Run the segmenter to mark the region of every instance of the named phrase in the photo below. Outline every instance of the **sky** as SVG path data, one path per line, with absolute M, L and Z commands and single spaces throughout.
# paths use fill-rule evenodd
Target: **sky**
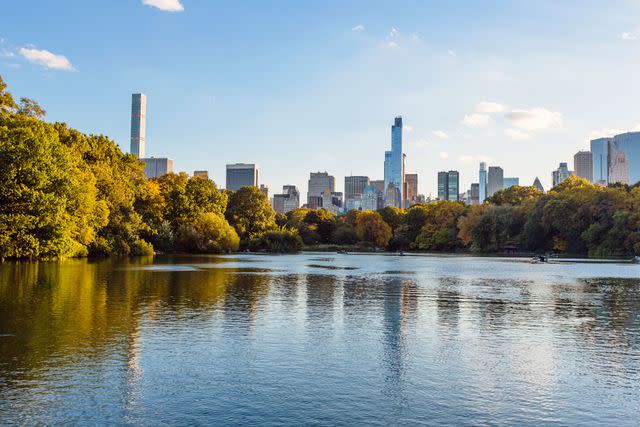
M 461 191 L 477 180 L 479 161 L 503 167 L 506 178 L 516 176 L 527 186 L 538 176 L 548 189 L 552 171 L 562 161 L 572 167 L 575 151 L 589 148 L 589 139 L 640 128 L 640 1 L 547 0 L 427 1 L 328 0 L 320 2 L 294 1 L 143 0 L 93 1 L 22 0 L 4 3 L 0 35 L 0 72 L 15 97 L 31 97 L 47 110 L 48 121 L 63 121 L 86 133 L 108 135 L 126 151 L 129 147 L 131 92 L 147 94 L 147 156 L 174 158 L 175 171 L 207 170 L 219 187 L 225 187 L 225 163 L 257 162 L 261 181 L 277 194 L 285 184 L 296 184 L 305 196 L 309 171 L 327 171 L 336 177 L 337 191 L 343 191 L 345 175 L 365 175 L 373 179 L 383 179 L 384 151 L 390 149 L 393 117 L 403 115 L 407 173 L 419 173 L 419 193 L 436 196 L 438 170 L 460 170 Z

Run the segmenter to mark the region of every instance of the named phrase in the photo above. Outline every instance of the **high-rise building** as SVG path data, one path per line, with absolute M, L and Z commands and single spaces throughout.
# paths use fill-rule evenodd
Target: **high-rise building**
M 593 154 L 589 151 L 578 151 L 574 156 L 574 168 L 575 174 L 579 177 L 587 180 L 593 183 L 593 171 L 594 167 L 593 162 Z
M 459 187 L 459 172 L 451 170 L 447 172 L 443 171 L 438 173 L 438 198 L 441 200 L 460 201 Z
M 206 170 L 197 170 L 199 171 L 194 171 L 193 176 L 194 177 L 202 178 L 204 179 L 208 179 L 208 171 Z
M 472 183 L 470 187 L 470 192 L 469 203 L 473 205 L 476 205 L 480 203 L 479 198 L 479 183 Z
M 405 174 L 405 184 L 406 192 L 405 207 L 410 207 L 418 202 L 418 174 Z
M 544 189 L 538 177 L 536 177 L 532 185 L 532 186 L 536 188 L 542 192 L 544 192 Z
M 283 185 L 283 194 L 275 194 L 273 198 L 273 207 L 276 212 L 285 213 L 295 209 L 299 208 L 300 194 L 296 186 L 292 185 Z
M 269 189 L 268 185 L 264 184 L 260 184 L 259 191 L 267 197 L 267 200 L 269 197 Z
M 379 204 L 379 200 L 381 192 L 375 184 L 370 184 L 364 188 L 362 195 L 361 206 L 361 210 L 369 210 L 374 211 L 380 208 Z
M 329 193 L 333 193 L 335 190 L 335 178 L 326 172 L 318 172 L 314 173 L 312 172 L 308 181 L 307 204 L 316 208 L 322 207 L 322 202 L 320 200 L 323 196 L 326 189 L 329 189 Z
M 487 167 L 485 162 L 481 162 L 479 169 L 479 203 L 483 203 L 487 196 Z
M 130 153 L 135 155 L 137 158 L 141 159 L 145 157 L 146 118 L 146 95 L 141 93 L 132 94 L 131 119 Z
M 370 181 L 367 176 L 345 176 L 345 204 L 346 210 L 359 209 L 360 207 L 363 192 L 365 187 L 369 185 Z
M 553 187 L 557 186 L 562 182 L 566 180 L 569 176 L 573 174 L 573 172 L 568 170 L 568 166 L 566 162 L 561 162 L 558 168 L 552 172 L 552 183 Z
M 403 150 L 403 128 L 402 117 L 398 116 L 395 119 L 391 129 L 391 150 L 385 152 L 384 173 L 384 177 L 385 187 L 384 191 L 385 195 L 385 205 L 390 206 L 403 207 L 405 196 L 405 156 Z
M 504 189 L 504 173 L 502 167 L 492 166 L 488 168 L 487 191 L 486 198 L 491 196 L 498 191 Z
M 378 192 L 378 197 L 377 208 L 375 209 L 382 209 L 384 206 L 384 192 L 385 194 L 384 185 L 384 180 L 371 180 L 369 184 L 374 185 Z
M 519 186 L 519 178 L 517 177 L 505 177 L 503 180 L 503 186 L 505 189 L 514 186 Z
M 152 157 L 142 159 L 145 165 L 145 177 L 149 179 L 152 178 L 157 178 L 162 176 L 166 174 L 173 173 L 173 160 L 169 158 L 156 158 Z
M 590 149 L 592 156 L 593 169 L 592 176 L 592 182 L 602 185 L 608 185 L 609 165 L 609 146 L 613 139 L 614 138 L 601 138 L 590 141 Z
M 240 163 L 226 164 L 226 190 L 237 191 L 241 188 L 247 186 L 258 187 L 258 167 L 256 164 Z

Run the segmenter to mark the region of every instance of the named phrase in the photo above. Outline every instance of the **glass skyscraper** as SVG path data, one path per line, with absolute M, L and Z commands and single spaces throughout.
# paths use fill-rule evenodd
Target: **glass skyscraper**
M 237 164 L 230 164 L 226 165 L 226 190 L 237 191 L 242 187 L 249 186 L 258 187 L 258 168 L 256 164 L 235 163 Z
M 628 132 L 614 136 L 613 141 L 610 145 L 609 157 L 610 173 L 610 179 L 614 173 L 616 178 L 610 181 L 614 182 L 624 182 L 631 185 L 640 181 L 640 132 Z
M 485 162 L 481 162 L 479 169 L 479 203 L 483 203 L 487 196 L 487 167 Z
M 592 154 L 593 168 L 593 182 L 598 184 L 607 185 L 608 183 L 609 161 L 609 144 L 612 138 L 601 138 L 590 141 L 590 150 Z
M 447 172 L 446 171 L 438 172 L 438 199 L 443 200 L 459 201 L 459 172 L 451 170 Z
M 402 133 L 403 129 L 402 117 L 399 116 L 395 118 L 391 131 L 391 151 L 385 151 L 384 179 L 385 183 L 385 193 L 389 193 L 391 197 L 385 198 L 385 205 L 390 206 L 403 207 L 404 203 L 405 193 L 404 163 L 403 142 L 403 137 Z

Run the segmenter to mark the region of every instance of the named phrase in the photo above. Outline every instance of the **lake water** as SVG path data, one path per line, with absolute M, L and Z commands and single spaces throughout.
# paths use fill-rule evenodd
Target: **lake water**
M 462 257 L 308 254 L 285 256 L 170 257 L 92 262 L 72 260 L 50 263 L 7 263 L 0 265 L 0 424 L 233 425 L 540 425 L 638 425 L 640 418 L 640 264 L 530 264 L 523 260 Z

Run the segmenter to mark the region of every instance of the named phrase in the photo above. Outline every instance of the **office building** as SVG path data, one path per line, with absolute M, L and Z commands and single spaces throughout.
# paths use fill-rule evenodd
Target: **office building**
M 156 158 L 153 157 L 149 158 L 140 159 L 145 163 L 145 175 L 147 179 L 153 178 L 157 178 L 169 173 L 173 173 L 173 160 L 169 158 Z
M 593 171 L 594 167 L 593 162 L 593 154 L 589 151 L 578 151 L 574 156 L 574 170 L 576 175 L 581 178 L 588 180 L 589 182 L 593 182 Z
M 384 173 L 384 185 L 385 205 L 390 206 L 403 207 L 405 196 L 405 156 L 403 150 L 403 126 L 402 117 L 398 116 L 395 119 L 391 129 L 391 150 L 385 152 Z
M 322 207 L 322 202 L 321 200 L 327 188 L 331 194 L 335 191 L 335 178 L 326 172 L 318 172 L 314 173 L 312 172 L 308 181 L 307 204 L 315 208 Z
M 505 177 L 503 180 L 503 186 L 505 189 L 514 186 L 519 186 L 519 178 L 517 177 Z
M 568 166 L 566 162 L 561 162 L 558 168 L 552 172 L 552 186 L 554 187 L 558 185 L 562 182 L 566 180 L 573 172 L 569 171 Z
M 384 206 L 384 180 L 372 180 L 371 179 L 370 184 L 375 186 L 378 192 L 378 197 L 377 208 L 375 209 L 382 209 Z
M 439 200 L 445 200 L 458 201 L 460 200 L 459 187 L 459 175 L 458 171 L 452 171 L 445 172 L 447 171 L 438 172 L 438 196 Z
M 276 212 L 285 213 L 295 209 L 299 208 L 300 194 L 296 186 L 292 185 L 284 185 L 282 194 L 275 194 L 273 198 L 273 207 Z
M 479 198 L 479 183 L 472 183 L 470 188 L 469 203 L 469 204 L 476 205 L 480 203 Z
M 485 162 L 481 162 L 479 169 L 479 203 L 483 203 L 487 196 L 487 167 Z
M 406 192 L 405 203 L 405 207 L 407 208 L 417 203 L 418 203 L 418 174 L 405 174 L 405 186 Z
M 206 179 L 208 179 L 208 171 L 204 170 L 197 170 L 199 171 L 194 171 L 193 176 L 194 177 Z
M 544 192 L 544 189 L 538 177 L 536 177 L 532 185 L 532 186 L 536 188 L 542 192 Z
M 268 200 L 269 196 L 269 189 L 268 185 L 264 184 L 260 184 L 259 188 L 260 192 L 266 196 Z
M 487 192 L 486 197 L 491 197 L 495 193 L 503 189 L 504 187 L 504 173 L 502 167 L 492 166 L 488 168 L 487 183 Z
M 237 191 L 241 188 L 246 186 L 253 187 L 258 187 L 258 168 L 256 164 L 240 163 L 226 164 L 226 190 Z
M 343 192 L 333 192 L 328 188 L 326 188 L 321 196 L 321 204 L 317 207 L 333 213 L 337 215 L 342 211 L 342 200 Z
M 359 209 L 363 194 L 364 188 L 370 184 L 369 178 L 365 176 L 346 176 L 345 179 L 345 190 L 344 195 L 345 199 L 344 201 L 346 210 Z
M 379 200 L 381 192 L 374 184 L 370 184 L 365 187 L 362 194 L 361 203 L 361 210 L 369 210 L 374 211 L 379 209 Z
M 592 176 L 592 182 L 597 184 L 604 185 L 608 185 L 609 165 L 609 146 L 613 139 L 611 138 L 601 138 L 590 141 L 590 149 L 592 156 L 593 169 Z
M 141 159 L 145 157 L 146 120 L 146 95 L 141 93 L 132 94 L 131 117 L 130 153 L 135 155 L 137 158 Z

